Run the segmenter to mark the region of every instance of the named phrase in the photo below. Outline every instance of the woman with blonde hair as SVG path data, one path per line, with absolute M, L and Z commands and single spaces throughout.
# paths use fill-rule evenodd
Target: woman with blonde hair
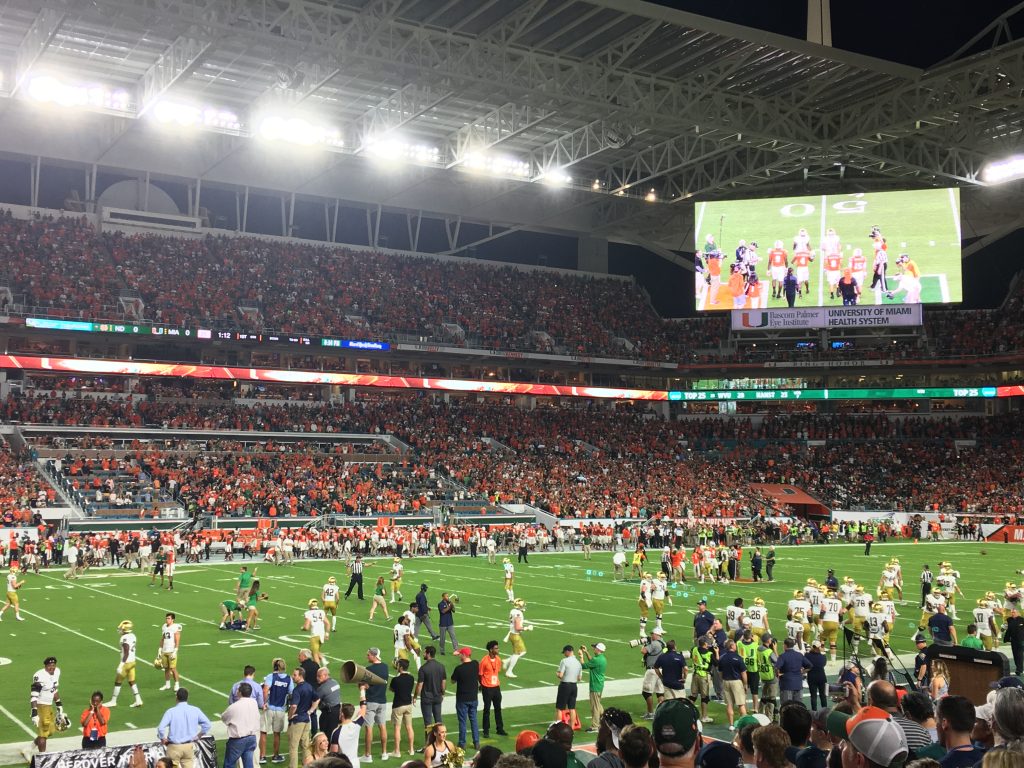
M 372 600 L 369 615 L 369 620 L 373 620 L 375 612 L 379 607 L 383 612 L 386 620 L 390 618 L 387 606 L 385 581 L 383 576 L 379 576 L 376 581 L 373 592 Z
M 447 730 L 444 724 L 440 722 L 435 722 L 429 728 L 427 734 L 427 741 L 424 751 L 423 760 L 429 768 L 439 768 L 443 763 L 446 756 L 455 749 L 454 744 L 446 739 Z
M 931 663 L 931 680 L 929 693 L 933 701 L 937 704 L 939 700 L 949 694 L 949 670 L 943 661 L 936 659 Z
M 315 761 L 325 757 L 329 754 L 329 744 L 328 735 L 323 732 L 318 732 L 311 740 L 307 748 L 307 752 L 304 758 L 303 765 L 307 765 Z

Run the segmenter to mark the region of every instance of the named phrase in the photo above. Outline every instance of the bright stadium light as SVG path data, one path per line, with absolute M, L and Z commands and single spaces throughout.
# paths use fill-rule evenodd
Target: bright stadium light
M 498 176 L 521 178 L 529 178 L 531 174 L 531 163 L 511 156 L 503 155 L 495 155 L 471 152 L 462 159 L 462 163 L 467 169 L 489 173 Z
M 344 144 L 341 133 L 338 129 L 320 124 L 316 124 L 300 117 L 288 117 L 273 115 L 269 115 L 262 118 L 258 123 L 258 135 L 266 140 L 287 142 L 304 146 L 324 146 L 330 148 L 342 148 Z
M 163 124 L 179 126 L 185 128 L 204 128 L 237 131 L 241 129 L 241 124 L 236 114 L 226 109 L 210 106 L 201 106 L 167 100 L 160 100 L 153 108 L 151 113 L 156 120 Z
M 565 186 L 571 184 L 572 178 L 568 174 L 561 170 L 555 170 L 549 171 L 542 175 L 539 180 L 548 185 L 553 186 Z
M 652 203 L 657 201 L 657 195 L 653 187 L 644 197 L 645 201 Z
M 1024 178 L 1024 155 L 1016 155 L 1006 159 L 989 163 L 983 170 L 982 177 L 985 182 L 996 184 L 1018 179 Z
M 436 165 L 440 163 L 441 150 L 437 146 L 410 141 L 399 137 L 368 138 L 364 143 L 363 148 L 367 155 L 379 161 L 391 164 L 401 162 L 411 162 L 417 164 L 431 164 Z
M 38 102 L 69 108 L 73 107 L 128 112 L 130 104 L 130 95 L 125 89 L 112 88 L 99 84 L 90 84 L 86 85 L 67 83 L 50 75 L 39 75 L 30 80 L 27 92 L 29 98 Z

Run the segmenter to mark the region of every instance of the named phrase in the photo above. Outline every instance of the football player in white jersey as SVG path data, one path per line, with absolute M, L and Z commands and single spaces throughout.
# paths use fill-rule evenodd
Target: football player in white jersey
M 896 609 L 895 601 L 883 597 L 877 601 L 882 611 L 886 616 L 887 628 L 884 639 L 887 647 L 890 645 L 890 634 L 895 625 L 896 618 L 900 615 Z
M 57 657 L 51 656 L 44 659 L 43 667 L 34 674 L 30 689 L 31 718 L 37 734 L 33 743 L 39 752 L 46 752 L 47 738 L 57 732 L 60 721 L 66 721 L 59 692 L 60 670 L 57 666 Z M 26 748 L 21 754 L 31 763 L 33 754 L 31 748 Z
M 838 597 L 843 603 L 844 609 L 850 605 L 852 601 L 856 586 L 853 578 L 849 576 L 844 577 L 843 583 L 839 585 L 838 592 Z
M 995 644 L 994 639 L 998 633 L 995 623 L 993 610 L 988 600 L 981 598 L 976 601 L 976 606 L 973 610 L 973 619 L 978 628 L 978 634 L 985 650 L 989 651 L 993 650 Z
M 114 686 L 112 695 L 109 701 L 104 702 L 104 706 L 115 707 L 124 681 L 127 680 L 134 696 L 134 701 L 130 707 L 141 707 L 143 703 L 136 681 L 136 656 L 137 638 L 133 631 L 133 623 L 129 620 L 124 620 L 117 626 L 120 634 L 120 658 L 116 669 Z
M 823 643 L 828 642 L 831 660 L 835 662 L 837 655 L 838 633 L 843 611 L 843 602 L 832 590 L 828 590 L 822 602 L 821 614 Z
M 747 611 L 747 616 L 751 621 L 751 629 L 752 633 L 759 643 L 762 635 L 769 631 L 768 614 L 763 598 L 756 597 L 753 604 Z
M 329 631 L 327 627 L 327 617 L 323 610 L 319 608 L 317 599 L 311 599 L 308 603 L 308 609 L 304 614 L 304 623 L 302 629 L 309 632 L 309 645 L 313 660 L 321 667 L 327 666 L 321 653 L 321 647 L 329 637 Z
M 390 602 L 394 603 L 398 600 L 404 599 L 400 590 L 404 571 L 404 567 L 400 558 L 396 557 L 393 560 L 390 576 Z
M 671 598 L 668 594 L 668 584 L 663 572 L 658 572 L 651 580 L 651 586 L 652 608 L 655 614 L 655 618 L 656 622 L 655 631 L 663 632 L 663 617 L 666 598 L 671 605 Z
M 409 660 L 415 656 L 418 660 L 418 655 L 415 655 L 410 642 L 413 634 L 408 615 L 403 613 L 398 619 L 396 624 L 393 629 L 394 649 L 394 665 L 396 669 L 400 659 Z
M 809 615 L 811 610 L 811 603 L 807 600 L 803 590 L 794 590 L 792 599 L 789 600 L 787 606 L 787 619 L 791 619 L 796 612 L 801 612 L 805 617 Z
M 877 656 L 882 656 L 889 657 L 885 642 L 885 637 L 889 629 L 887 617 L 882 608 L 877 602 L 871 604 L 870 612 L 867 618 L 867 625 L 870 643 Z
M 805 634 L 805 646 L 809 647 L 811 640 L 817 638 L 821 630 L 821 622 L 820 618 L 821 610 L 821 604 L 824 595 L 822 590 L 822 586 L 814 579 L 809 579 L 807 585 L 804 589 L 805 595 L 810 605 L 810 611 L 805 613 L 806 621 L 808 625 L 808 630 Z
M 161 628 L 161 638 L 158 653 L 158 666 L 163 669 L 165 677 L 165 683 L 160 690 L 169 690 L 172 686 L 171 681 L 173 677 L 173 688 L 176 692 L 180 688 L 179 673 L 177 668 L 182 626 L 176 622 L 176 615 L 170 612 L 165 615 L 165 623 Z
M 882 597 L 884 596 L 890 600 L 894 598 L 896 591 L 897 572 L 888 565 L 883 571 L 879 580 L 877 596 Z
M 18 621 L 24 620 L 20 613 L 20 607 L 18 591 L 25 584 L 24 580 L 19 581 L 19 567 L 16 563 L 11 565 L 7 575 L 6 600 L 2 608 L 0 608 L 0 620 L 2 620 L 3 613 L 10 607 L 14 610 L 15 616 Z
M 514 582 L 515 568 L 512 562 L 509 558 L 503 558 L 504 587 L 507 598 L 507 602 L 515 603 L 514 590 Z
M 727 628 L 730 636 L 743 629 L 743 619 L 747 614 L 744 608 L 744 601 L 742 597 L 736 597 L 732 605 L 726 608 L 726 612 Z
M 512 652 L 506 662 L 506 676 L 513 679 L 517 677 L 514 673 L 514 669 L 519 660 L 526 654 L 526 647 L 522 635 L 522 633 L 532 628 L 525 624 L 524 612 L 526 605 L 522 599 L 516 599 L 509 614 L 509 629 L 506 639 L 511 642 Z
M 638 599 L 637 603 L 639 608 L 640 614 L 639 630 L 641 639 L 647 637 L 647 626 L 650 610 L 653 606 L 652 589 L 652 581 L 650 573 L 644 572 L 641 576 Z
M 904 601 L 903 590 L 903 577 L 901 565 L 899 559 L 894 557 L 889 562 L 888 567 L 896 573 L 895 585 L 897 596 L 900 601 Z
M 337 584 L 335 576 L 331 576 L 323 587 L 321 598 L 323 602 L 323 609 L 324 613 L 332 617 L 331 629 L 336 631 L 337 617 L 337 606 L 340 589 Z
M 794 641 L 796 650 L 802 653 L 806 650 L 803 642 L 804 628 L 804 613 L 798 610 L 793 613 L 785 625 L 786 636 Z

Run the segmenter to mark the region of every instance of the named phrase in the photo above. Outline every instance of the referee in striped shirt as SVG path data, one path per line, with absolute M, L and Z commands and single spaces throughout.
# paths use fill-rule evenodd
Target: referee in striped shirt
M 921 590 L 921 607 L 924 608 L 926 599 L 932 590 L 933 574 L 930 570 L 928 565 L 926 563 L 920 576 Z
M 361 554 L 357 554 L 350 567 L 351 573 L 349 584 L 344 598 L 348 599 L 354 588 L 358 586 L 358 600 L 364 600 L 363 589 L 363 572 L 364 566 Z

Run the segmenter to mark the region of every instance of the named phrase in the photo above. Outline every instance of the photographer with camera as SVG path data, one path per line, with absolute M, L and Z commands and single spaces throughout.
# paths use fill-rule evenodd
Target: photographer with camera
M 661 629 L 655 629 L 642 648 L 642 657 L 645 670 L 642 685 L 642 695 L 645 700 L 646 712 L 644 719 L 653 720 L 654 698 L 656 697 L 659 704 L 664 700 L 664 687 L 655 667 L 657 660 L 666 649 L 665 644 L 662 639 L 662 633 Z M 643 641 L 631 641 L 632 644 Z
M 713 636 L 704 635 L 698 638 L 697 643 L 691 651 L 691 660 L 693 667 L 689 699 L 695 704 L 700 701 L 701 722 L 709 723 L 713 722 L 706 712 L 710 698 L 710 675 L 712 666 L 717 667 L 718 656 L 717 647 L 712 648 Z
M 756 652 L 757 668 L 761 692 L 760 701 L 760 712 L 774 721 L 779 694 L 778 672 L 776 666 L 778 659 L 776 639 L 769 633 L 765 633 L 761 639 L 761 645 Z

